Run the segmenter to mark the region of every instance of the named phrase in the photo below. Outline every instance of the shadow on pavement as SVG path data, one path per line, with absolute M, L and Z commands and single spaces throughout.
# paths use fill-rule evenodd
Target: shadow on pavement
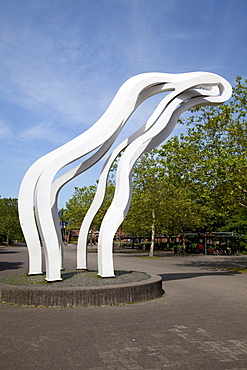
M 212 276 L 217 276 L 221 275 L 228 276 L 232 276 L 240 273 L 236 272 L 229 271 L 223 272 L 223 271 L 221 272 L 202 273 L 173 273 L 159 274 L 159 275 L 162 279 L 162 281 L 166 281 L 179 280 L 195 278 L 199 277 Z
M 14 269 L 18 269 L 22 267 L 23 263 L 19 262 L 0 262 L 0 271 L 10 270 Z
M 1 248 L 0 249 L 0 254 L 12 254 L 21 253 L 17 251 L 13 251 L 5 250 Z
M 206 260 L 186 261 L 181 262 L 183 263 L 176 264 L 177 266 L 192 267 L 198 267 L 206 269 L 210 269 L 215 268 L 215 269 L 226 268 L 247 268 L 247 256 L 235 257 L 234 255 L 234 258 L 229 257 L 221 258 L 218 260 Z

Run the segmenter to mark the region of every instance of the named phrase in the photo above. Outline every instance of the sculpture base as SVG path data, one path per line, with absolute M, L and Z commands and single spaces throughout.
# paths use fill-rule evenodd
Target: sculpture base
M 97 275 L 102 278 L 106 278 L 104 279 L 110 278 L 114 278 L 117 276 L 113 275 L 102 275 L 98 273 Z
M 73 275 L 72 279 L 77 279 L 77 286 L 72 282 L 72 286 L 63 286 L 64 281 L 52 283 L 41 283 L 35 286 L 31 285 L 14 285 L 14 280 L 15 276 L 1 278 L 0 283 L 0 302 L 5 303 L 16 304 L 26 306 L 51 307 L 76 307 L 99 306 L 123 304 L 148 301 L 162 296 L 163 292 L 162 287 L 162 280 L 160 276 L 151 276 L 144 273 L 136 272 L 121 271 L 121 277 L 119 285 L 117 282 L 118 275 L 112 279 L 117 284 L 113 284 L 110 279 L 102 279 L 96 275 L 94 277 L 99 285 L 92 285 L 92 271 L 88 279 L 90 286 L 80 285 L 79 277 L 75 274 L 82 275 L 89 274 L 85 271 L 83 272 L 71 272 L 66 274 Z M 127 278 L 129 273 L 134 281 L 126 283 L 120 282 Z M 139 281 L 135 281 L 137 275 L 139 279 L 140 274 L 146 275 Z M 27 275 L 25 279 L 30 279 Z M 69 283 L 67 280 L 65 284 Z
M 62 279 L 55 279 L 57 280 L 49 279 L 45 279 L 48 283 L 52 283 L 62 281 Z

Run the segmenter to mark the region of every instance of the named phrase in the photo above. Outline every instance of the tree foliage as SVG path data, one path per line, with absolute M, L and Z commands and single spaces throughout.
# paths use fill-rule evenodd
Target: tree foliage
M 76 187 L 71 199 L 66 203 L 65 209 L 63 213 L 63 217 L 64 221 L 70 222 L 70 228 L 80 228 L 82 222 L 92 202 L 97 189 L 97 184 L 86 187 L 80 188 Z M 109 181 L 103 203 L 95 217 L 92 223 L 91 228 L 95 230 L 99 230 L 103 217 L 111 202 L 113 197 L 114 187 L 113 183 Z
M 0 198 L 0 232 L 1 238 L 5 240 L 8 246 L 9 243 L 10 245 L 11 240 L 17 239 L 21 240 L 23 237 L 19 221 L 18 212 L 18 200 L 14 198 Z
M 193 199 L 200 207 L 200 214 L 206 229 L 232 229 L 235 220 L 238 225 L 238 232 L 246 232 L 247 186 L 246 172 L 247 168 L 247 135 L 246 116 L 247 88 L 245 80 L 244 84 L 239 76 L 236 80 L 236 85 L 233 89 L 233 95 L 230 102 L 214 107 L 199 107 L 192 110 L 192 115 L 182 123 L 188 126 L 187 133 L 173 138 L 160 148 L 159 153 L 165 172 L 171 179 L 180 178 L 185 187 L 190 189 Z

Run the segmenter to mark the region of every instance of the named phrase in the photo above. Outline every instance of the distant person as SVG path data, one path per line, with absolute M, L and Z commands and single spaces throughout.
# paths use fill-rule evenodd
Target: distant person
M 199 243 L 201 244 L 198 244 L 198 248 L 200 256 L 201 255 L 203 255 L 203 244 Z

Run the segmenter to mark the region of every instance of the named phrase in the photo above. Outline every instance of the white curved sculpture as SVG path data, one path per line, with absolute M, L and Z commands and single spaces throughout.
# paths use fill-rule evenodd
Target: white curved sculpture
M 57 199 L 59 191 L 64 184 L 96 163 L 109 149 L 130 116 L 141 103 L 152 95 L 167 91 L 171 91 L 162 101 L 146 123 L 135 133 L 116 148 L 105 163 L 100 177 L 98 189 L 95 199 L 83 222 L 78 242 L 77 263 L 78 268 L 87 268 L 86 259 L 86 240 L 91 221 L 100 206 L 104 196 L 106 179 L 111 164 L 120 151 L 125 147 L 125 151 L 120 160 L 117 172 L 116 189 L 113 201 L 106 214 L 101 226 L 98 247 L 98 263 L 99 275 L 103 277 L 114 276 L 112 253 L 112 243 L 115 232 L 127 213 L 131 197 L 131 171 L 136 161 L 141 154 L 157 146 L 169 136 L 182 112 L 196 105 L 205 105 L 220 104 L 231 97 L 231 86 L 226 80 L 216 74 L 202 72 L 179 74 L 147 73 L 135 76 L 126 81 L 119 90 L 105 113 L 91 128 L 66 144 L 42 157 L 31 166 L 24 177 L 19 191 L 19 217 L 28 248 L 29 254 L 29 274 L 37 274 L 42 273 L 42 258 L 40 238 L 44 247 L 46 267 L 46 281 L 61 280 L 62 254 L 62 244 L 59 229 L 57 223 Z M 100 149 L 79 166 L 68 172 L 53 182 L 54 177 L 59 170 L 68 164 L 84 156 L 98 148 Z M 33 211 L 35 207 L 35 216 Z

